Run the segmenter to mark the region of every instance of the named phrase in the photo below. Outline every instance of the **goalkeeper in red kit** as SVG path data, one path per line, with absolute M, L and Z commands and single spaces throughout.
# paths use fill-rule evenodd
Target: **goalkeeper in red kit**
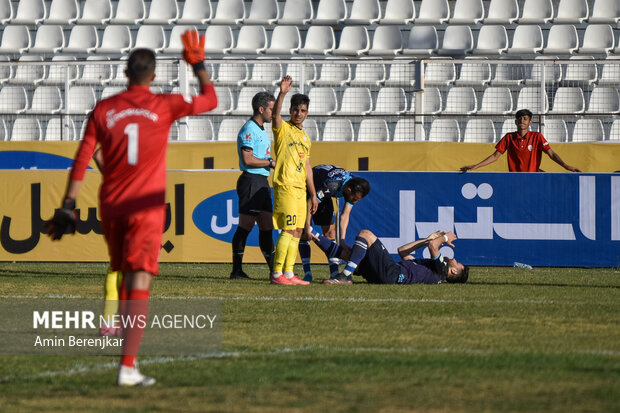
M 89 117 L 83 139 L 78 150 L 70 173 L 67 190 L 60 209 L 56 210 L 54 217 L 46 223 L 48 234 L 55 240 L 75 230 L 76 200 L 87 165 L 93 154 L 96 144 L 100 145 L 103 160 L 102 181 L 99 197 L 102 228 L 109 251 L 112 270 L 123 271 L 123 282 L 119 296 L 122 304 L 119 312 L 124 318 L 142 319 L 148 315 L 148 302 L 152 278 L 158 274 L 158 260 L 165 220 L 166 150 L 170 126 L 176 119 L 209 111 L 217 106 L 216 92 L 204 67 L 204 38 L 195 31 L 186 31 L 182 36 L 184 48 L 183 59 L 192 66 L 201 87 L 201 95 L 190 97 L 174 94 L 152 94 L 149 88 L 155 77 L 156 58 L 152 50 L 136 49 L 131 52 L 127 64 L 128 87 L 126 91 L 98 102 Z M 155 379 L 140 374 L 135 361 L 144 331 L 137 322 L 133 328 L 123 328 L 123 349 L 117 379 L 119 386 L 153 385 Z

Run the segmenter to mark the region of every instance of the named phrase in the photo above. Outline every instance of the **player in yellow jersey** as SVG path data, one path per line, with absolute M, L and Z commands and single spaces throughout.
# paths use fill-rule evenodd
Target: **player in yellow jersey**
M 299 241 L 305 225 L 307 209 L 306 196 L 306 190 L 310 195 L 312 202 L 309 213 L 314 214 L 318 205 L 313 179 L 312 168 L 309 161 L 311 144 L 310 138 L 303 128 L 303 124 L 308 114 L 309 100 L 308 96 L 301 94 L 292 95 L 290 110 L 291 120 L 284 122 L 280 114 L 284 98 L 292 86 L 292 80 L 290 76 L 285 76 L 280 85 L 280 91 L 275 103 L 272 115 L 272 126 L 274 134 L 274 147 L 276 163 L 273 179 L 274 204 L 273 217 L 274 228 L 282 230 L 276 245 L 274 264 L 274 271 L 271 275 L 271 284 L 296 285 L 305 285 L 310 283 L 300 279 L 294 274 L 293 269 L 297 256 Z

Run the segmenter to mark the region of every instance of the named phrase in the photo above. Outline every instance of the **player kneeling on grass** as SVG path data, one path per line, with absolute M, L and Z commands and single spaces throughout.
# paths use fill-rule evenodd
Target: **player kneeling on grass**
M 469 268 L 455 259 L 445 258 L 439 252 L 440 247 L 445 243 L 454 248 L 453 242 L 458 238 L 451 232 L 435 232 L 425 239 L 411 242 L 398 248 L 398 253 L 402 260 L 396 263 L 379 239 L 370 230 L 362 230 L 358 235 L 354 244 L 350 250 L 343 248 L 327 238 L 317 233 L 312 234 L 314 242 L 329 256 L 339 257 L 348 261 L 344 271 L 333 278 L 325 280 L 323 284 L 352 284 L 352 274 L 363 276 L 369 283 L 378 284 L 438 284 L 445 281 L 451 283 L 465 283 L 468 278 Z M 410 254 L 416 250 L 427 245 L 431 254 L 431 259 L 416 259 Z

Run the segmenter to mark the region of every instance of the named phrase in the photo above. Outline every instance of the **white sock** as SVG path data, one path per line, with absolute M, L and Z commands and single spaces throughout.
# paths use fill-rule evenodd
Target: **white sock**
M 294 272 L 290 271 L 292 272 L 284 272 L 284 276 L 288 279 L 292 278 L 295 275 Z
M 282 274 L 282 272 L 276 272 L 272 273 L 272 278 L 279 278 Z

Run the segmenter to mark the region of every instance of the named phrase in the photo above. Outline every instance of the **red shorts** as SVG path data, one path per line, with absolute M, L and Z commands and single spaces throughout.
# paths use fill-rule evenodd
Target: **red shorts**
M 165 207 L 151 208 L 123 216 L 102 219 L 102 228 L 108 247 L 112 269 L 116 271 L 128 272 L 145 271 L 154 275 L 158 275 L 158 262 L 164 228 L 165 214 Z

